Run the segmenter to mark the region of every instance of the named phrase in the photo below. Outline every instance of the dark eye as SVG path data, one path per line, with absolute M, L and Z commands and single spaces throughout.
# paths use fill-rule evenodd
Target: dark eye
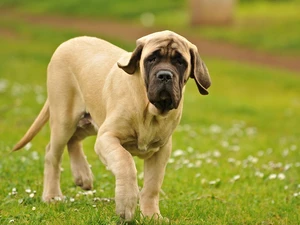
M 176 62 L 178 65 L 182 66 L 184 64 L 182 59 L 177 59 Z
M 154 54 L 153 56 L 149 57 L 148 60 L 149 63 L 152 63 L 156 62 L 157 58 Z
M 183 58 L 179 57 L 177 58 L 173 61 L 177 64 L 175 65 L 181 66 L 185 66 L 185 60 Z

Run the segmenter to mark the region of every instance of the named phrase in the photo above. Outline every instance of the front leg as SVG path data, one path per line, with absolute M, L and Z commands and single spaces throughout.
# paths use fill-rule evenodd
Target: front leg
M 163 182 L 165 171 L 166 166 L 171 153 L 172 147 L 172 138 L 170 138 L 166 144 L 160 148 L 158 152 L 157 152 L 152 156 L 144 161 L 144 186 L 141 192 L 140 199 L 140 206 L 143 216 L 152 217 L 157 219 L 161 218 L 159 207 L 159 193 Z
M 115 137 L 112 133 L 106 133 L 102 134 L 98 134 L 97 140 L 95 146 L 95 151 L 99 156 L 101 160 L 107 167 L 114 174 L 116 182 L 115 192 L 116 212 L 119 216 L 127 221 L 131 221 L 134 217 L 135 211 L 137 204 L 139 192 L 138 188 L 137 179 L 137 172 L 133 158 L 129 152 L 121 146 L 119 139 Z

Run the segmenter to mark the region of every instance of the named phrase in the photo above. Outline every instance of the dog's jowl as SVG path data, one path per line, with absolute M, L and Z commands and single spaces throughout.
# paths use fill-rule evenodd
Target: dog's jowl
M 86 190 L 93 188 L 93 176 L 83 151 L 81 143 L 87 136 L 96 135 L 95 151 L 101 160 L 112 172 L 115 177 L 115 191 L 116 213 L 127 221 L 133 220 L 138 200 L 142 214 L 149 217 L 160 218 L 159 201 L 159 194 L 165 172 L 166 165 L 171 152 L 172 144 L 172 134 L 181 118 L 185 85 L 190 77 L 194 80 L 200 93 L 204 95 L 208 94 L 207 90 L 211 83 L 207 67 L 199 56 L 196 46 L 183 37 L 171 31 L 162 31 L 145 36 L 137 40 L 135 49 L 131 54 L 101 39 L 90 37 L 80 37 L 69 40 L 60 45 L 53 55 L 47 69 L 47 85 L 48 97 L 41 111 L 25 135 L 15 146 L 13 150 L 18 150 L 28 143 L 40 130 L 49 119 L 51 135 L 45 154 L 43 201 L 48 202 L 57 197 L 63 197 L 60 187 L 60 166 L 63 149 L 67 146 L 71 164 L 72 173 L 76 184 Z M 144 184 L 140 194 L 137 182 L 137 172 L 132 156 L 138 156 L 144 160 Z

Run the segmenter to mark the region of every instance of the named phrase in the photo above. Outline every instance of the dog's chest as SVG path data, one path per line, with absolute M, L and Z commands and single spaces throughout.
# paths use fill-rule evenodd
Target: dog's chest
M 150 156 L 159 150 L 168 140 L 172 133 L 172 129 L 168 129 L 168 126 L 147 126 L 140 126 L 138 130 L 135 131 L 135 135 L 130 137 L 128 137 L 128 139 L 124 141 L 123 146 L 123 147 L 133 155 L 136 156 L 143 158 L 146 158 Z

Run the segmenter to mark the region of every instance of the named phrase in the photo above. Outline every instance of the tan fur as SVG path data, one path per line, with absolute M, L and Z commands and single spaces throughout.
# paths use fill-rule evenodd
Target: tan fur
M 166 112 L 162 112 L 149 102 L 145 82 L 144 58 L 159 47 L 164 48 L 170 38 L 173 40 L 172 45 L 165 49 L 173 49 L 181 53 L 189 63 L 183 75 L 185 83 L 192 74 L 201 93 L 206 94 L 210 83 L 210 79 L 207 69 L 198 56 L 192 56 L 191 52 L 197 53 L 197 48 L 184 38 L 170 31 L 155 33 L 141 38 L 137 42 L 137 48 L 133 53 L 129 53 L 105 41 L 90 37 L 81 37 L 72 39 L 59 46 L 53 55 L 48 67 L 47 84 L 48 98 L 38 117 L 25 135 L 13 150 L 20 149 L 33 138 L 50 118 L 51 139 L 46 151 L 45 162 L 43 200 L 48 202 L 57 197 L 63 197 L 60 187 L 60 169 L 61 157 L 65 146 L 67 145 L 71 163 L 71 167 L 75 183 L 85 189 L 92 189 L 93 177 L 82 148 L 81 142 L 86 136 L 97 135 L 95 150 L 101 160 L 112 172 L 116 179 L 115 197 L 117 214 L 128 221 L 133 219 L 139 197 L 141 211 L 144 216 L 160 218 L 159 203 L 159 193 L 163 180 L 166 164 L 171 153 L 172 135 L 181 118 L 183 99 L 179 102 L 178 107 Z M 140 195 L 137 182 L 137 172 L 132 155 L 137 156 L 144 159 L 144 186 Z M 171 68 L 171 64 L 165 63 L 166 66 Z M 181 90 L 176 90 L 184 93 L 184 86 Z

